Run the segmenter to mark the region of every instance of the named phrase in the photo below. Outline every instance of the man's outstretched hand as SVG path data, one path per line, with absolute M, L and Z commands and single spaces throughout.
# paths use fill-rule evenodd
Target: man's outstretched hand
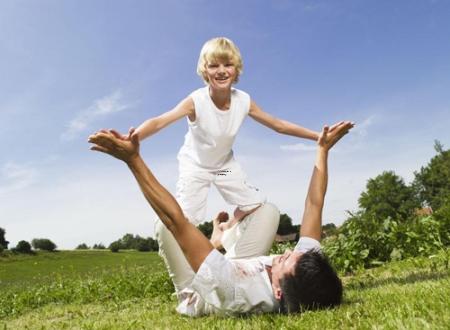
M 124 139 L 121 134 L 114 130 L 101 130 L 88 137 L 88 142 L 94 144 L 90 149 L 95 151 L 99 151 L 110 155 L 127 163 L 139 155 L 139 138 L 135 133 L 133 136 L 134 128 L 131 128 L 129 132 L 129 139 Z
M 317 142 L 319 146 L 328 150 L 332 148 L 344 135 L 348 133 L 350 129 L 354 127 L 354 123 L 349 121 L 342 121 L 335 124 L 330 127 L 326 126 L 323 127 L 322 131 L 319 136 L 318 142 Z

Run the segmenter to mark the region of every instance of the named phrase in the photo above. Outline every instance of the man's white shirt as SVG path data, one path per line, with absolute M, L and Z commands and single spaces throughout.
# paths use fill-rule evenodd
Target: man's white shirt
M 209 314 L 215 314 L 230 315 L 248 313 L 262 313 L 273 312 L 279 309 L 278 301 L 274 298 L 270 279 L 265 266 L 271 267 L 274 256 L 264 256 L 248 259 L 237 259 L 229 260 L 217 250 L 213 250 L 202 263 L 190 286 L 179 293 L 180 303 L 176 309 L 179 313 L 191 316 L 199 316 Z M 301 237 L 294 250 L 304 253 L 312 249 L 320 249 L 320 241 L 307 237 Z

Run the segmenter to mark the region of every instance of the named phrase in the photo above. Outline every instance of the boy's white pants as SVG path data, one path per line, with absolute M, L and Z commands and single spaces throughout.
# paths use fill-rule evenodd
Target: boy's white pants
M 191 223 L 197 225 L 205 221 L 207 197 L 211 184 L 215 185 L 218 191 L 226 202 L 231 205 L 236 205 L 241 211 L 248 211 L 264 203 L 266 199 L 259 189 L 248 182 L 247 176 L 239 164 L 234 159 L 230 159 L 222 168 L 215 170 L 209 170 L 203 169 L 192 164 L 186 164 L 180 161 L 179 168 L 179 177 L 176 188 L 176 198 L 184 213 Z
M 272 245 L 279 223 L 279 211 L 273 204 L 265 203 L 254 212 L 243 219 L 243 220 L 224 232 L 222 242 L 226 251 L 225 257 L 232 259 L 236 259 L 249 258 L 267 255 Z M 155 235 L 159 245 L 159 253 L 165 262 L 169 275 L 173 282 L 177 293 L 189 286 L 195 276 L 194 272 L 188 263 L 181 249 L 171 233 L 163 224 L 160 220 L 157 220 L 155 227 Z

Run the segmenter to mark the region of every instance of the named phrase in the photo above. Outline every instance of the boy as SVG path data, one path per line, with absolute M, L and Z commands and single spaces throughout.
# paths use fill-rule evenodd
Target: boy
M 145 197 L 178 244 L 192 269 L 194 276 L 179 296 L 181 302 L 177 309 L 181 313 L 193 316 L 215 313 L 224 315 L 250 313 L 273 312 L 279 310 L 290 312 L 297 312 L 305 308 L 331 307 L 340 304 L 342 297 L 342 284 L 334 271 L 320 251 L 322 212 L 328 179 L 328 151 L 355 125 L 350 122 L 340 122 L 329 128 L 325 125 L 319 137 L 315 165 L 306 200 L 299 241 L 294 251 L 286 251 L 282 256 L 235 260 L 227 258 L 218 252 L 207 238 L 185 217 L 180 206 L 169 192 L 158 182 L 139 155 L 139 138 L 131 131 L 131 140 L 123 140 L 115 131 L 101 131 L 90 136 L 88 141 L 95 144 L 91 149 L 109 154 L 125 162 L 135 177 Z
M 238 211 L 247 212 L 256 208 L 265 202 L 265 198 L 257 188 L 247 182 L 246 175 L 234 158 L 232 148 L 235 137 L 244 119 L 248 115 L 258 122 L 280 133 L 317 141 L 318 133 L 274 117 L 261 110 L 248 94 L 231 86 L 237 82 L 242 71 L 242 60 L 239 50 L 232 41 L 226 38 L 215 38 L 206 42 L 201 51 L 196 72 L 204 79 L 206 87 L 196 90 L 171 110 L 157 117 L 149 119 L 140 125 L 134 133 L 140 141 L 155 133 L 183 117 L 187 117 L 188 129 L 184 143 L 178 154 L 179 168 L 179 177 L 176 188 L 176 197 L 185 215 L 192 223 L 197 224 L 205 221 L 207 195 L 210 185 L 214 184 L 226 202 L 237 206 Z M 130 139 L 130 134 L 122 138 Z

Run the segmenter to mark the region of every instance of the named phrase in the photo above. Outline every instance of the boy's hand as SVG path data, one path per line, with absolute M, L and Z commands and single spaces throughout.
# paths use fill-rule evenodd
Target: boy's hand
M 101 130 L 88 137 L 88 142 L 95 144 L 89 149 L 106 153 L 127 163 L 134 159 L 135 157 L 139 156 L 139 140 L 136 134 L 133 136 L 134 129 L 130 129 L 129 136 L 131 137 L 128 139 L 122 139 L 123 135 L 114 130 Z
M 137 134 L 135 132 L 135 128 L 131 127 L 129 130 L 127 135 L 123 134 L 121 134 L 117 131 L 113 129 L 110 129 L 109 132 L 111 132 L 116 137 L 122 140 L 129 141 L 131 141 L 131 138 L 133 134 Z
M 318 142 L 317 142 L 319 146 L 327 150 L 331 149 L 344 135 L 348 133 L 350 129 L 354 127 L 355 123 L 348 121 L 342 121 L 330 126 L 332 127 L 325 126 L 319 136 Z

